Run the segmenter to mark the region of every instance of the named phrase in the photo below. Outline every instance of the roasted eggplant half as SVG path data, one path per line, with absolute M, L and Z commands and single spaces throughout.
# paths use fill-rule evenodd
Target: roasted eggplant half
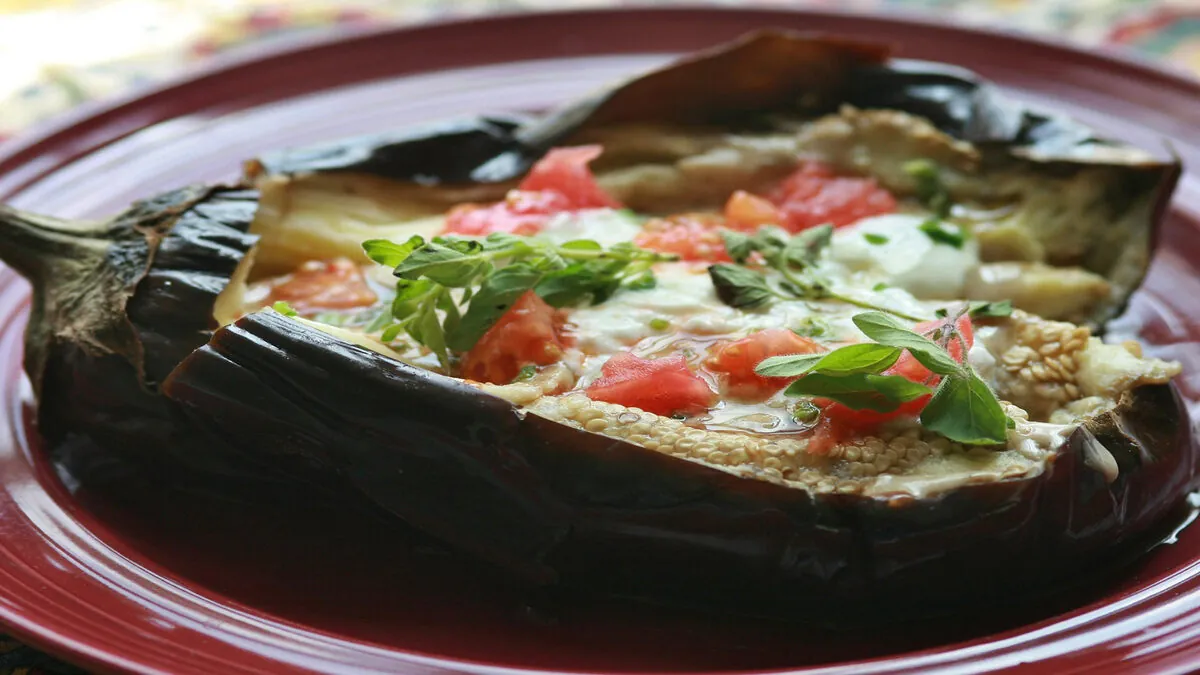
M 28 370 L 38 389 L 43 433 L 86 436 L 119 454 L 130 426 L 181 441 L 195 471 L 282 473 L 337 486 L 535 586 L 581 587 L 696 606 L 827 621 L 923 613 L 1061 580 L 1096 554 L 1140 543 L 1192 486 L 1196 462 L 1190 426 L 1172 380 L 1181 367 L 1097 338 L 1139 283 L 1152 255 L 1155 229 L 1179 173 L 1178 164 L 1098 136 L 1075 122 L 1018 105 L 972 74 L 949 66 L 890 60 L 884 48 L 852 42 L 765 31 L 631 80 L 545 115 L 487 117 L 269 155 L 247 163 L 245 191 L 214 190 L 152 201 L 102 227 L 82 228 L 5 210 L 0 253 L 34 282 L 38 308 L 28 331 Z M 100 363 L 115 363 L 122 385 L 108 401 L 76 394 L 105 375 Z

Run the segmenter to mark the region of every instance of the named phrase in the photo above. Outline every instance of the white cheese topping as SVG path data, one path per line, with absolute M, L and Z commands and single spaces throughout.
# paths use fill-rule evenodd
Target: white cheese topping
M 632 241 L 643 229 L 639 220 L 626 212 L 609 209 L 590 209 L 584 211 L 560 213 L 552 217 L 541 233 L 542 237 L 556 244 L 562 244 L 570 241 L 583 239 L 592 240 L 607 248 L 615 244 Z
M 830 260 L 844 268 L 847 275 L 855 275 L 854 286 L 868 287 L 880 282 L 899 287 L 922 299 L 954 299 L 963 297 L 966 274 L 979 264 L 978 242 L 967 236 L 961 248 L 932 240 L 920 227 L 929 217 L 909 214 L 889 214 L 864 219 L 836 231 L 830 250 Z

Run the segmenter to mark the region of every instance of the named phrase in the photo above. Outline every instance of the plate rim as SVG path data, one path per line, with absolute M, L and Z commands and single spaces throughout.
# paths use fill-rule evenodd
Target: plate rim
M 1053 41 L 1050 37 L 1001 26 L 976 25 L 941 19 L 932 13 L 906 9 L 883 12 L 781 6 L 762 0 L 755 0 L 734 6 L 690 1 L 663 5 L 649 0 L 636 0 L 626 5 L 568 9 L 544 9 L 433 17 L 412 23 L 338 28 L 322 34 L 302 34 L 238 46 L 153 83 L 137 86 L 111 97 L 90 100 L 37 123 L 0 142 L 0 180 L 8 174 L 14 164 L 28 164 L 38 148 L 79 127 L 212 78 L 267 61 L 291 57 L 298 53 L 336 48 L 346 43 L 367 41 L 381 37 L 481 23 L 495 24 L 522 19 L 540 20 L 601 15 L 643 13 L 690 14 L 700 12 L 717 13 L 810 16 L 826 20 L 859 21 L 915 27 L 1029 45 L 1077 58 L 1099 60 L 1120 68 L 1124 74 L 1149 75 L 1160 83 L 1182 90 L 1200 99 L 1200 75 L 1113 45 L 1083 45 Z M 54 170 L 50 169 L 29 177 L 15 186 L 0 186 L 0 199 L 7 199 Z M 130 135 L 143 127 L 134 127 L 61 161 L 70 160 Z
M 11 167 L 34 163 L 39 149 L 92 123 L 147 104 L 149 100 L 164 97 L 207 80 L 270 61 L 388 36 L 403 39 L 404 34 L 432 30 L 454 29 L 465 24 L 499 24 L 524 19 L 579 21 L 590 15 L 657 13 L 676 14 L 708 13 L 773 15 L 863 22 L 986 37 L 1025 45 L 1032 44 L 1059 54 L 1118 67 L 1122 74 L 1150 77 L 1200 101 L 1200 79 L 1139 56 L 1110 49 L 1061 44 L 1039 36 L 1032 36 L 1008 29 L 958 25 L 910 12 L 879 14 L 810 8 L 790 8 L 771 5 L 725 6 L 686 4 L 665 6 L 645 3 L 613 7 L 446 17 L 420 23 L 338 31 L 329 35 L 308 35 L 236 49 L 161 82 L 131 91 L 111 99 L 94 101 L 45 122 L 0 144 L 0 180 Z M 0 622 L 17 638 L 53 654 L 68 654 L 69 659 L 100 670 L 163 672 L 154 662 L 137 660 L 14 614 L 5 603 L 0 603 Z M 803 668 L 804 673 L 876 672 L 917 672 L 911 668 L 946 667 L 964 663 L 963 650 L 992 654 L 994 635 L 970 642 L 866 660 Z M 531 671 L 427 656 L 413 651 L 389 650 L 408 667 L 446 671 L 468 666 L 472 672 L 526 673 Z M 128 136 L 142 126 L 121 133 L 87 141 L 88 145 L 73 156 L 56 157 L 51 166 L 0 192 L 0 198 L 11 197 L 72 161 Z M 1021 654 L 1029 645 L 1018 645 L 1002 654 Z M 1188 644 L 1200 647 L 1200 638 L 1193 637 Z M 797 672 L 795 668 L 757 672 Z M 1197 558 L 1186 569 L 1200 566 Z M 939 654 L 948 660 L 939 663 Z

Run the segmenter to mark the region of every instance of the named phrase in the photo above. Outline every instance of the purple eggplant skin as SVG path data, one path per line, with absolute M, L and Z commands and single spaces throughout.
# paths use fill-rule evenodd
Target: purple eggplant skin
M 529 122 L 530 118 L 518 115 L 491 115 L 436 124 L 401 131 L 343 140 L 327 144 L 275 152 L 249 163 L 248 172 L 276 175 L 298 173 L 315 173 L 350 170 L 398 181 L 428 183 L 480 183 L 513 178 L 513 169 L 523 167 L 522 174 L 531 164 L 531 158 L 526 156 L 527 150 L 514 137 L 514 130 Z
M 879 618 L 884 604 L 907 616 L 948 608 L 1001 591 L 1036 588 L 1105 552 L 1133 542 L 1176 505 L 1193 477 L 1197 457 L 1181 401 L 1173 386 L 1147 386 L 1132 391 L 1115 409 L 1080 426 L 1041 476 L 961 487 L 931 498 L 896 501 L 852 495 L 823 495 L 747 478 L 530 415 L 459 380 L 428 372 L 349 344 L 273 312 L 259 312 L 221 329 L 173 372 L 162 387 L 198 433 L 273 463 L 305 465 L 331 479 L 343 481 L 407 522 L 534 585 L 581 588 L 675 604 L 829 623 Z M 1114 484 L 1084 461 L 1089 436 L 1111 451 L 1122 471 Z M 985 582 L 1003 578 L 1002 590 Z
M 98 447 L 156 462 L 169 456 L 186 463 L 227 471 L 236 458 L 190 446 L 187 430 L 178 425 L 170 403 L 158 393 L 158 384 L 186 356 L 209 339 L 216 327 L 212 306 L 258 237 L 247 233 L 257 207 L 257 192 L 251 189 L 195 186 L 166 193 L 140 202 L 109 221 L 89 224 L 29 214 L 0 205 L 0 258 L 33 283 L 33 307 L 26 334 L 25 365 L 38 401 L 37 421 L 40 433 L 51 450 L 83 461 L 84 447 Z

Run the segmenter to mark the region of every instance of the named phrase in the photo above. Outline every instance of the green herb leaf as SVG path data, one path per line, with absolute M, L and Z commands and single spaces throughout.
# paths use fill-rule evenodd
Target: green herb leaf
M 1012 314 L 1013 308 L 1011 301 L 1005 300 L 994 302 L 982 302 L 972 303 L 968 311 L 969 316 L 973 318 L 987 318 L 991 317 L 998 318 L 1010 316 Z
M 721 230 L 720 233 L 724 242 L 725 248 L 728 254 L 733 261 L 740 264 L 745 262 L 756 249 L 754 242 L 750 236 L 741 232 L 729 230 Z
M 393 299 L 391 310 L 392 316 L 397 319 L 404 319 L 414 314 L 419 310 L 421 303 L 435 291 L 436 284 L 428 279 L 413 280 L 399 279 L 396 288 L 397 292 Z
M 603 247 L 597 242 L 593 240 L 573 240 L 561 244 L 561 249 L 576 251 L 602 251 Z
M 824 320 L 814 317 L 807 317 L 789 329 L 801 337 L 821 337 L 829 334 L 831 330 L 829 326 Z
M 766 377 L 795 377 L 810 372 L 816 364 L 820 363 L 827 354 L 797 354 L 770 357 L 760 362 L 754 369 L 756 374 Z
M 278 313 L 290 317 L 294 317 L 298 315 L 298 312 L 293 309 L 287 301 L 277 301 L 272 305 L 272 309 Z
M 450 365 L 446 342 L 444 329 L 435 311 L 435 304 L 427 303 L 421 309 L 414 319 L 407 323 L 407 331 L 410 336 L 419 343 L 425 346 L 438 357 L 439 363 L 444 369 L 448 370 Z
M 533 365 L 524 365 L 519 371 L 516 377 L 511 382 L 522 382 L 530 379 L 537 374 L 537 367 Z
M 671 326 L 671 322 L 669 320 L 662 318 L 654 318 L 649 322 L 649 326 L 651 329 L 659 332 L 668 330 Z
M 902 353 L 901 349 L 876 343 L 860 343 L 845 346 L 824 354 L 805 354 L 776 356 L 765 359 L 758 364 L 755 369 L 756 374 L 767 377 L 794 377 L 809 372 L 838 376 L 859 373 L 879 374 L 895 363 Z
M 889 285 L 883 282 L 878 282 L 872 287 L 872 291 L 879 292 L 888 289 Z
M 806 400 L 800 400 L 791 409 L 793 420 L 801 424 L 808 425 L 812 425 L 819 419 L 821 412 L 819 408 L 810 401 Z
M 966 238 L 965 231 L 959 226 L 936 219 L 930 219 L 923 222 L 918 229 L 927 235 L 934 242 L 948 245 L 958 249 L 963 248 Z
M 461 287 L 469 284 L 492 266 L 484 255 L 484 245 L 477 240 L 444 239 L 440 238 L 415 250 L 396 267 L 394 273 L 398 278 L 412 280 L 424 278 L 447 287 Z
M 887 243 L 891 240 L 887 237 L 882 235 L 871 233 L 865 233 L 863 236 L 868 243 L 875 245 L 882 245 Z
M 786 243 L 783 250 L 783 256 L 786 263 L 796 268 L 803 269 L 815 265 L 823 251 L 830 245 L 834 226 L 826 224 L 807 229 L 792 237 Z
M 415 250 L 425 244 L 425 240 L 417 234 L 402 244 L 397 244 L 388 240 L 380 239 L 368 240 L 361 244 L 367 256 L 373 261 L 384 266 L 394 268 L 399 265 Z
M 942 380 L 933 397 L 923 410 L 920 418 L 923 426 L 952 440 L 967 444 L 1000 444 L 1006 442 L 1008 419 L 994 393 L 974 372 L 969 369 L 963 373 L 948 376 Z
M 919 362 L 934 373 L 944 375 L 962 372 L 963 366 L 950 356 L 947 351 L 929 339 L 901 325 L 889 316 L 880 312 L 866 312 L 855 315 L 852 320 L 859 329 L 868 337 L 882 344 L 909 350 Z
M 907 174 L 913 177 L 916 183 L 917 198 L 940 218 L 944 218 L 948 216 L 951 210 L 952 202 L 942 180 L 939 168 L 933 161 L 924 158 L 907 161 L 902 168 Z
M 930 393 L 930 388 L 899 376 L 866 374 L 862 373 L 838 376 L 812 373 L 793 382 L 785 391 L 788 396 L 817 396 L 833 400 L 854 409 L 866 409 L 878 412 L 892 412 L 902 404 Z
M 536 287 L 537 293 L 549 304 L 556 307 L 575 305 L 587 300 L 594 304 L 605 301 L 621 284 L 619 273 L 627 266 L 624 262 L 617 260 L 594 259 L 570 264 L 565 269 L 549 271 Z
M 778 296 L 768 285 L 765 278 L 762 274 L 741 266 L 726 264 L 717 264 L 709 267 L 708 271 L 718 296 L 725 304 L 737 308 L 749 309 L 760 308 L 770 304 Z
M 657 287 L 657 279 L 653 272 L 647 271 L 634 277 L 625 283 L 625 287 L 630 290 L 638 291 L 643 290 L 649 290 Z
M 395 340 L 399 335 L 405 331 L 405 323 L 395 323 L 386 327 L 383 331 L 380 340 L 385 343 L 389 343 Z

